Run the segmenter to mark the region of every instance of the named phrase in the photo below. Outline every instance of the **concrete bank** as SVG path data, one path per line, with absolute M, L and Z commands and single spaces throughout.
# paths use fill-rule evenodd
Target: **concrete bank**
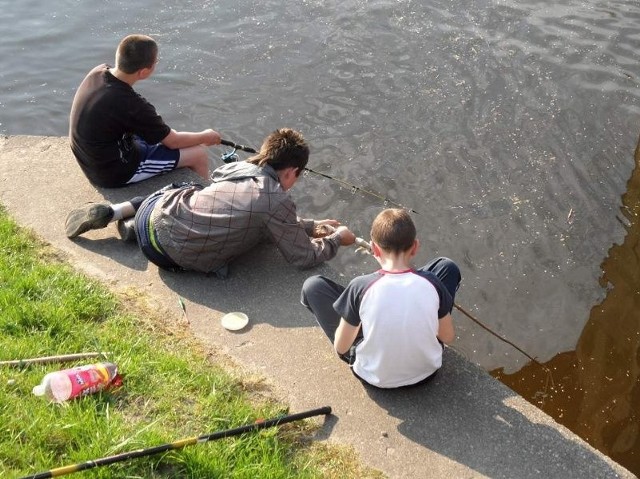
M 0 164 L 2 169 L 0 201 L 19 223 L 35 231 L 38 235 L 64 253 L 75 267 L 118 288 L 137 287 L 165 310 L 175 311 L 176 322 L 182 319 L 177 297 L 184 298 L 193 334 L 204 343 L 220 349 L 237 359 L 247 370 L 266 377 L 279 398 L 290 405 L 292 413 L 330 404 L 334 414 L 326 419 L 317 439 L 354 446 L 363 462 L 394 478 L 481 478 L 592 478 L 635 477 L 477 367 L 451 350 L 446 351 L 444 369 L 430 385 L 407 391 L 381 391 L 363 387 L 333 355 L 331 348 L 311 316 L 299 303 L 299 288 L 309 273 L 290 267 L 272 246 L 261 247 L 233 265 L 231 278 L 224 282 L 195 273 L 166 273 L 149 264 L 134 244 L 121 242 L 113 225 L 70 242 L 64 235 L 64 220 L 69 209 L 86 202 L 106 199 L 116 202 L 141 194 L 147 194 L 172 181 L 190 178 L 188 173 L 177 173 L 118 190 L 97 190 L 83 177 L 68 147 L 67 138 L 20 136 L 0 138 Z M 244 311 L 250 318 L 250 326 L 239 333 L 227 332 L 218 321 L 228 311 Z M 313 271 L 332 277 L 338 276 L 328 263 Z

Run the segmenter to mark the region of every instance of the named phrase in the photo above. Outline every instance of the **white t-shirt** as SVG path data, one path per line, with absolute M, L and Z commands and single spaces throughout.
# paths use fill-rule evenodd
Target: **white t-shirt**
M 450 313 L 453 303 L 451 296 L 444 285 L 433 273 L 411 270 L 393 273 L 380 270 L 371 274 L 355 278 L 333 305 L 336 312 L 350 324 L 354 326 L 362 325 L 363 340 L 356 346 L 356 358 L 352 369 L 360 378 L 377 387 L 392 388 L 414 384 L 428 377 L 442 366 L 442 346 L 437 337 L 439 319 Z

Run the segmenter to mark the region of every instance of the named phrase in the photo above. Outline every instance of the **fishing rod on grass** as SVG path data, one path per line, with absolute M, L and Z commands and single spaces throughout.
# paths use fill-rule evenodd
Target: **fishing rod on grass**
M 141 449 L 76 464 L 53 469 L 24 477 L 20 479 L 43 479 L 57 477 L 93 468 L 112 464 L 117 462 L 121 462 L 140 457 L 148 456 L 172 450 L 180 449 L 186 446 L 203 443 L 219 439 L 235 436 L 300 420 L 315 416 L 332 414 L 330 405 L 315 409 L 295 414 L 282 416 L 264 421 L 260 421 L 232 429 L 224 430 L 196 437 L 188 438 L 145 449 Z
M 83 359 L 101 357 L 106 359 L 110 353 L 104 352 L 88 352 L 86 353 L 80 353 L 66 354 L 33 358 L 12 360 L 0 361 L 0 366 L 8 366 L 22 368 L 35 364 L 39 364 L 58 363 L 75 361 L 79 359 Z
M 322 172 L 319 172 L 310 168 L 304 167 L 304 174 L 310 173 L 336 182 L 349 189 L 353 195 L 359 192 L 378 199 L 382 201 L 384 206 L 392 205 L 406 210 L 416 214 L 420 214 L 415 210 L 404 206 L 384 196 L 372 191 L 363 188 L 341 179 Z M 238 150 L 250 153 L 258 153 L 255 149 L 247 146 L 238 144 L 228 140 L 223 139 L 220 144 L 234 148 L 221 155 L 221 160 L 225 163 L 235 162 L 239 160 L 237 153 Z

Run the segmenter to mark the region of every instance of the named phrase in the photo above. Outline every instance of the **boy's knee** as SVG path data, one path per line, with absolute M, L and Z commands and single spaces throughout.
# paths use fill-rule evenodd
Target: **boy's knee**
M 323 281 L 320 275 L 315 275 L 307 278 L 304 282 L 302 286 L 301 294 L 303 299 L 305 298 L 319 287 L 319 285 L 323 283 Z
M 441 258 L 443 262 L 443 266 L 452 274 L 459 279 L 461 278 L 461 273 L 459 268 L 457 264 L 452 260 L 446 257 Z
M 457 264 L 452 260 L 443 256 L 441 264 L 443 273 L 445 277 L 450 278 L 449 280 L 454 284 L 456 292 L 459 287 L 461 280 L 461 273 L 459 268 Z
M 191 147 L 180 149 L 180 157 L 179 162 L 183 164 L 183 166 L 189 166 L 200 165 L 206 163 L 208 164 L 208 152 L 206 148 L 202 145 L 197 145 Z
M 194 149 L 194 161 L 195 161 L 200 164 L 208 164 L 208 151 L 205 146 L 200 145 L 193 147 Z

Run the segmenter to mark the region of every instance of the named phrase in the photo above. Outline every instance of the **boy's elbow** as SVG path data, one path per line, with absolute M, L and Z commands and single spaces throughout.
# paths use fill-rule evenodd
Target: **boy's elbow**
M 347 338 L 342 335 L 338 330 L 334 341 L 334 349 L 338 354 L 343 355 L 349 351 L 353 341 L 351 341 Z
M 437 336 L 439 340 L 443 343 L 447 345 L 452 344 L 455 339 L 455 334 L 447 335 L 449 334 L 445 335 L 439 335 Z
M 179 138 L 177 132 L 173 130 L 170 131 L 170 132 L 161 142 L 164 146 L 170 149 L 179 149 Z
M 454 341 L 455 337 L 455 329 L 453 324 L 453 320 L 450 313 L 439 320 L 439 325 L 437 333 L 437 338 L 445 344 L 450 344 Z
M 348 351 L 347 347 L 345 351 L 344 345 L 343 345 L 338 337 L 335 338 L 333 345 L 334 349 L 337 354 L 344 354 Z
M 439 331 L 437 335 L 437 338 L 443 343 L 448 345 L 454 342 L 455 338 L 455 332 L 453 328 L 444 328 L 444 330 Z
M 334 343 L 334 351 L 339 355 L 343 355 L 349 350 L 344 350 L 344 351 L 336 345 Z

